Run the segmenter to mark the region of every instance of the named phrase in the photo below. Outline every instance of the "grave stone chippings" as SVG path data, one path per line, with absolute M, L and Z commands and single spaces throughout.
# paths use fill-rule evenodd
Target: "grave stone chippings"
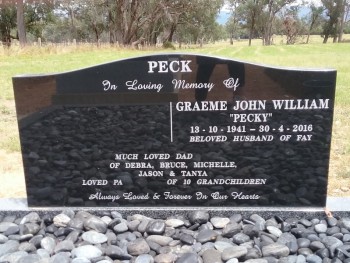
M 0 212 L 0 262 L 203 262 L 248 262 L 350 262 L 350 218 L 346 216 L 326 217 L 321 211 L 326 203 L 329 160 L 336 76 L 336 70 L 306 70 L 275 68 L 208 56 L 185 54 L 168 54 L 133 58 L 70 72 L 49 75 L 13 77 L 13 81 L 28 199 L 32 211 L 11 213 L 7 211 Z M 56 212 L 58 207 L 65 207 L 62 212 Z

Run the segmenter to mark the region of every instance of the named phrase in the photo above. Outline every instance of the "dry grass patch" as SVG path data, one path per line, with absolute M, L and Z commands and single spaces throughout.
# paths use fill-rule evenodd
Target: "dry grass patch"
M 17 122 L 15 120 L 15 108 L 14 101 L 4 100 L 0 100 L 0 119 L 1 123 L 0 128 L 0 183 L 0 198 L 22 198 L 26 197 L 25 185 L 24 180 L 24 175 L 20 150 L 18 130 Z
M 335 116 L 333 126 L 333 132 L 331 153 L 329 177 L 328 192 L 329 196 L 350 196 L 350 147 L 349 143 L 350 137 L 350 124 L 349 119 L 350 107 L 337 107 L 335 110 Z
M 21 154 L 18 152 L 14 152 L 10 153 L 3 151 L 5 150 L 0 150 L 0 179 L 1 183 L 0 192 L 0 198 L 25 198 L 26 194 L 24 176 L 24 171 L 23 173 Z

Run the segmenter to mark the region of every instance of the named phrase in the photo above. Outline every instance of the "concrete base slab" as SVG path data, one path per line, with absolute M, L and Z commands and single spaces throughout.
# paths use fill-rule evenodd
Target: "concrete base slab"
M 286 208 L 280 207 L 214 207 L 160 207 L 156 208 L 134 207 L 123 208 L 119 207 L 73 207 L 72 210 L 82 210 L 97 213 L 107 210 L 115 211 L 116 210 L 125 215 L 129 215 L 137 213 L 147 216 L 162 218 L 178 214 L 184 214 L 193 210 L 194 209 L 206 210 L 213 214 L 223 216 L 232 215 L 232 213 L 240 213 L 247 216 L 254 213 L 257 213 L 265 217 L 278 215 L 284 218 L 291 217 L 309 218 L 314 217 L 325 217 L 326 215 L 324 209 L 326 208 L 319 208 L 309 207 L 305 208 L 295 207 L 290 207 Z M 26 198 L 10 198 L 8 199 L 0 199 L 0 214 L 16 214 L 24 216 L 29 211 L 37 211 L 43 214 L 56 214 L 66 208 L 64 207 L 28 207 Z M 333 216 L 350 217 L 350 198 L 328 197 L 326 207 L 328 211 L 332 212 Z
M 326 207 L 331 211 L 350 211 L 350 197 L 328 197 L 327 200 L 327 205 Z
M 25 198 L 1 198 L 0 201 L 0 211 L 2 210 L 6 210 L 10 211 L 15 210 L 28 210 L 29 208 L 28 209 L 27 199 Z

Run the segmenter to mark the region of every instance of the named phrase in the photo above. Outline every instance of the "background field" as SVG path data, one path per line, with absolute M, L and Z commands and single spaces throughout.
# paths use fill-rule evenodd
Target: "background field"
M 207 45 L 202 48 L 195 47 L 185 47 L 174 52 L 193 53 L 226 57 L 244 61 L 277 66 L 305 68 L 334 68 L 338 70 L 336 98 L 330 166 L 329 195 L 334 196 L 350 196 L 350 53 L 350 43 L 341 43 L 322 45 L 320 37 L 314 37 L 309 45 L 302 44 L 289 46 L 281 44 L 282 40 L 276 41 L 277 45 L 261 47 L 261 41 L 255 40 L 250 48 L 245 41 L 235 42 L 233 46 L 225 42 Z M 134 50 L 117 47 L 83 45 L 81 46 L 64 46 L 30 47 L 22 49 L 15 46 L 8 50 L 0 48 L 0 191 L 0 197 L 25 197 L 25 193 L 19 142 L 12 88 L 12 76 L 21 74 L 48 73 L 67 71 L 129 57 L 154 53 L 163 53 L 169 51 L 158 48 L 146 48 L 142 50 Z

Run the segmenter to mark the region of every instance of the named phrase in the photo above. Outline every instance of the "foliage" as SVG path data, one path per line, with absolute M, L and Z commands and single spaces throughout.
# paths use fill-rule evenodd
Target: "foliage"
M 315 4 L 311 4 L 310 7 L 311 10 L 309 18 L 310 30 L 311 31 L 314 27 L 322 22 L 322 14 L 324 13 L 325 9 L 325 7 L 323 6 L 316 6 Z
M 284 34 L 287 38 L 287 44 L 294 44 L 303 35 L 307 35 L 306 43 L 308 43 L 311 34 L 323 34 L 325 43 L 329 36 L 333 36 L 335 42 L 337 38 L 341 41 L 343 32 L 347 32 L 349 27 L 350 9 L 350 0 L 322 0 L 322 6 L 314 5 L 312 1 L 308 6 L 309 14 L 302 19 L 298 11 L 301 6 L 305 7 L 305 3 L 294 0 L 227 0 L 231 11 L 231 16 L 225 27 L 231 38 L 231 45 L 234 38 L 249 38 L 248 45 L 251 45 L 252 38 L 261 38 L 264 45 L 269 45 L 273 44 L 274 35 L 279 34 Z
M 205 1 L 201 0 L 192 1 L 192 12 L 187 14 L 183 19 L 182 30 L 180 31 L 179 38 L 181 39 L 185 38 L 186 31 L 190 32 L 192 39 L 189 39 L 194 43 L 199 43 L 201 46 L 205 42 L 212 40 L 214 41 L 217 40 L 218 36 L 216 33 L 219 27 L 216 21 L 216 15 L 221 7 L 222 1 L 220 0 Z
M 282 34 L 287 37 L 287 44 L 295 44 L 301 35 L 307 35 L 307 44 L 311 34 L 323 33 L 325 43 L 330 36 L 335 40 L 342 41 L 343 32 L 349 32 L 350 0 L 322 0 L 322 6 L 309 5 L 309 14 L 301 19 L 298 9 L 305 4 L 295 0 L 179 0 L 174 1 L 164 0 L 64 0 L 55 1 L 33 0 L 16 0 L 17 5 L 0 5 L 0 36 L 3 43 L 9 46 L 12 39 L 19 39 L 21 44 L 27 40 L 34 41 L 40 37 L 43 42 L 94 42 L 99 44 L 108 42 L 112 44 L 138 46 L 147 44 L 154 45 L 169 42 L 181 44 L 197 43 L 201 46 L 206 43 L 214 42 L 229 37 L 232 45 L 235 39 L 249 38 L 248 45 L 252 44 L 252 38 L 261 38 L 263 45 L 272 45 L 276 35 Z M 217 16 L 224 4 L 229 8 L 231 15 L 225 27 L 217 23 Z
M 229 2 L 231 7 L 232 13 L 231 17 L 227 25 L 227 27 L 230 32 L 231 36 L 239 34 L 244 37 L 249 38 L 249 46 L 253 38 L 260 37 L 262 40 L 264 45 L 269 45 L 273 44 L 273 34 L 280 34 L 284 33 L 289 34 L 289 39 L 288 43 L 291 44 L 295 39 L 297 34 L 301 31 L 299 27 L 300 25 L 298 16 L 290 15 L 283 17 L 286 10 L 289 11 L 296 7 L 291 6 L 297 0 L 249 0 L 245 1 L 239 0 L 230 0 Z M 284 28 L 284 32 L 280 30 Z
M 238 13 L 243 21 L 245 21 L 245 25 L 247 29 L 249 32 L 249 45 L 251 45 L 251 42 L 253 38 L 259 35 L 258 30 L 257 23 L 261 22 L 260 26 L 262 26 L 262 23 L 264 14 L 260 13 L 263 8 L 264 1 L 260 0 L 250 0 L 243 2 L 238 8 Z
M 165 41 L 163 44 L 163 48 L 166 49 L 171 49 L 175 50 L 176 49 L 172 42 L 168 41 Z
M 191 34 L 193 39 L 202 38 L 210 39 L 217 35 L 218 28 L 215 19 L 216 15 L 224 0 L 196 0 L 192 1 L 182 0 L 173 1 L 163 0 L 153 0 L 149 1 L 137 0 L 77 0 L 71 1 L 63 0 L 56 5 L 56 9 L 60 11 L 56 13 L 58 25 L 64 25 L 70 27 L 71 34 L 70 39 L 75 39 L 81 41 L 86 39 L 98 41 L 102 38 L 104 40 L 107 38 L 110 43 L 114 44 L 116 43 L 124 45 L 137 45 L 147 43 L 155 44 L 161 42 L 177 40 L 181 42 Z M 67 23 L 61 23 L 64 21 L 70 21 Z
M 343 19 L 342 15 L 344 14 L 344 10 L 346 5 L 346 0 L 321 0 L 326 10 L 326 14 L 328 18 L 328 21 L 323 25 L 323 29 L 324 39 L 323 43 L 327 43 L 329 37 L 332 36 L 333 38 L 333 42 L 336 42 L 338 36 L 340 23 L 339 22 Z
M 289 45 L 294 44 L 297 42 L 298 37 L 304 35 L 307 31 L 306 26 L 303 21 L 303 20 L 298 18 L 299 9 L 297 5 L 286 10 L 281 19 L 283 24 L 283 34 L 286 35 L 287 41 L 285 42 Z
M 240 30 L 242 26 L 241 24 L 240 13 L 241 1 L 239 0 L 229 0 L 228 3 L 229 3 L 229 7 L 231 14 L 226 24 L 226 29 L 229 35 L 230 39 L 230 43 L 232 46 L 233 42 L 233 39 L 239 39 L 242 35 L 242 31 Z
M 54 21 L 53 6 L 45 3 L 42 3 L 38 2 L 40 3 L 26 4 L 25 7 L 25 24 L 27 32 L 31 33 L 35 38 L 43 38 L 43 31 L 46 25 Z
M 14 5 L 0 5 L 0 33 L 1 39 L 4 44 L 9 47 L 11 45 L 12 39 L 19 39 L 18 33 L 16 29 L 19 21 L 23 21 L 23 24 L 21 23 L 22 28 L 35 37 L 35 38 L 42 37 L 42 32 L 44 28 L 47 24 L 53 20 L 53 5 L 45 2 L 39 2 L 31 1 L 25 3 L 23 7 L 23 2 L 17 2 L 25 9 L 20 12 L 18 11 L 21 10 Z M 26 42 L 26 39 L 20 39 L 21 41 Z M 25 34 L 21 36 L 26 38 Z
M 11 39 L 16 38 L 16 36 L 11 35 L 12 30 L 15 29 L 16 25 L 16 8 L 13 6 L 0 6 L 0 34 L 1 40 L 3 44 L 9 47 L 11 44 Z

